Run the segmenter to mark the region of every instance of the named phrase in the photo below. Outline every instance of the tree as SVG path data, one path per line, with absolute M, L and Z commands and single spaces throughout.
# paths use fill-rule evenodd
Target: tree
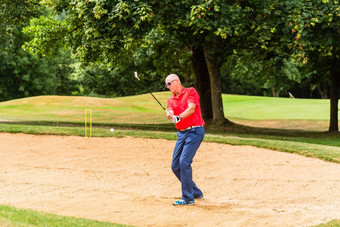
M 3 52 L 9 52 L 14 53 L 20 50 L 22 45 L 26 38 L 21 32 L 22 28 L 28 25 L 29 19 L 38 16 L 40 13 L 40 6 L 37 0 L 26 0 L 20 1 L 2 0 L 0 3 L 0 50 Z
M 46 94 L 71 94 L 76 88 L 72 86 L 73 81 L 69 78 L 74 69 L 70 65 L 72 63 L 68 54 L 61 50 L 57 49 L 57 56 L 46 58 L 41 58 L 31 55 L 22 49 L 22 45 L 29 39 L 26 35 L 22 33 L 22 29 L 29 24 L 30 19 L 43 15 L 44 9 L 39 3 L 39 1 L 33 0 L 15 1 L 3 0 L 0 4 L 0 64 L 0 101 L 30 96 Z
M 140 1 L 126 0 L 111 0 L 90 1 L 75 0 L 70 2 L 66 0 L 51 0 L 47 2 L 54 11 L 53 15 L 33 20 L 25 32 L 35 38 L 26 45 L 31 51 L 45 54 L 51 51 L 51 45 L 64 45 L 71 48 L 73 54 L 78 57 L 84 62 L 99 62 L 109 68 L 114 68 L 124 59 L 134 59 L 134 54 L 142 45 L 150 46 L 153 41 L 165 34 L 170 35 L 175 42 L 187 47 L 192 53 L 191 59 L 197 87 L 204 101 L 211 95 L 212 119 L 218 125 L 223 125 L 227 122 L 224 117 L 220 83 L 221 67 L 232 56 L 235 51 L 246 50 L 256 53 L 263 65 L 264 72 L 268 73 L 267 80 L 274 83 L 270 84 L 274 93 L 278 93 L 278 85 L 290 72 L 286 75 L 281 74 L 286 62 L 298 62 L 302 65 L 308 62 L 308 56 L 317 55 L 332 66 L 330 73 L 333 81 L 332 85 L 337 85 L 338 77 L 337 69 L 338 59 L 339 11 L 338 2 L 333 0 L 300 1 L 292 0 L 268 0 L 264 1 L 254 0 L 245 1 L 207 0 L 196 1 L 190 0 L 167 0 L 163 1 L 149 0 Z M 158 31 L 157 36 L 150 39 L 150 35 L 154 31 Z M 332 101 L 336 95 L 336 90 L 332 89 Z M 203 92 L 208 83 L 209 87 L 205 95 Z M 201 109 L 210 105 L 208 100 Z M 331 120 L 335 112 L 332 108 Z M 209 106 L 206 113 L 209 117 Z
M 192 51 L 192 61 L 197 82 L 200 92 L 208 81 L 211 92 L 212 118 L 219 125 L 224 124 L 225 120 L 223 110 L 220 82 L 220 68 L 225 56 L 231 53 L 231 36 L 240 35 L 244 24 L 239 21 L 245 20 L 246 14 L 238 3 L 222 1 L 203 1 L 199 3 L 187 0 L 177 1 L 157 1 L 153 0 L 145 1 L 71 1 L 61 0 L 59 1 L 49 1 L 56 14 L 43 18 L 32 20 L 31 25 L 24 31 L 34 38 L 27 46 L 32 51 L 38 53 L 48 53 L 52 44 L 65 45 L 71 48 L 74 54 L 86 62 L 92 62 L 99 61 L 105 63 L 110 67 L 114 66 L 121 56 L 128 54 L 133 55 L 134 50 L 141 45 L 151 30 L 158 29 L 170 35 L 180 42 L 188 46 Z M 64 20 L 57 19 L 62 12 L 66 12 Z M 206 100 L 205 94 L 202 100 Z M 209 101 L 204 105 L 209 105 Z
M 283 96 L 287 96 L 290 88 L 296 84 L 300 84 L 303 79 L 309 75 L 301 74 L 298 67 L 295 62 L 283 59 L 277 56 L 270 59 L 261 58 L 266 55 L 257 56 L 259 55 L 255 52 L 251 52 L 247 50 L 242 50 L 234 53 L 223 66 L 222 73 L 222 88 L 224 93 L 271 96 L 276 97 Z
M 302 1 L 299 1 L 298 10 L 296 10 L 287 17 L 287 23 L 295 37 L 295 39 L 291 46 L 295 51 L 295 58 L 306 64 L 312 60 L 317 60 L 318 63 L 312 62 L 313 69 L 319 70 L 321 62 L 325 71 L 323 71 L 324 76 L 329 76 L 330 84 L 330 97 L 331 101 L 330 110 L 330 120 L 329 131 L 338 131 L 338 104 L 340 84 L 340 42 L 339 38 L 340 32 L 340 9 L 338 1 L 323 0 L 313 1 L 312 2 L 306 0 Z M 286 5 L 293 10 L 292 3 Z
M 248 9 L 242 7 L 240 3 L 236 1 L 224 1 L 220 0 L 214 1 L 191 1 L 187 0 L 177 1 L 167 0 L 169 1 L 158 1 L 152 2 L 152 9 L 167 33 L 171 35 L 187 45 L 192 49 L 192 59 L 196 80 L 197 87 L 203 99 L 209 101 L 204 105 L 212 105 L 212 118 L 214 123 L 219 126 L 230 123 L 224 116 L 221 92 L 220 77 L 220 69 L 226 58 L 232 54 L 232 44 L 236 42 L 238 36 L 242 36 L 245 31 L 247 13 Z M 210 115 L 208 107 L 206 115 Z
M 340 9 L 338 0 L 318 0 L 314 1 L 304 0 L 299 1 L 291 0 L 277 1 L 279 0 L 257 1 L 246 1 L 256 5 L 253 16 L 251 28 L 253 31 L 250 37 L 254 45 L 251 45 L 260 52 L 265 52 L 274 56 L 280 56 L 288 59 L 290 58 L 300 63 L 300 66 L 306 66 L 311 71 L 319 71 L 318 75 L 329 76 L 331 91 L 331 111 L 329 131 L 338 131 L 338 107 L 340 72 L 339 52 L 340 44 L 339 36 L 340 18 Z M 324 72 L 320 72 L 320 63 L 322 63 Z

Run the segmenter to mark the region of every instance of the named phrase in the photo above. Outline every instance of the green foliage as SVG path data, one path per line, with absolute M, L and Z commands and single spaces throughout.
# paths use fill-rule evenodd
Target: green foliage
M 252 40 L 255 47 L 259 47 L 267 52 L 278 55 L 283 55 L 295 58 L 300 63 L 305 64 L 314 55 L 320 55 L 321 58 L 339 55 L 339 49 L 340 45 L 339 41 L 340 9 L 338 1 L 314 1 L 304 0 L 302 1 L 288 0 L 283 1 L 271 0 L 258 3 L 262 6 L 258 8 L 251 26 L 253 33 Z M 258 1 L 250 1 L 255 3 Z
M 229 75 L 235 75 L 234 72 L 241 73 L 251 73 L 246 77 L 249 81 L 249 76 L 254 75 L 251 80 L 260 85 L 265 81 L 263 88 L 267 89 L 272 89 L 273 95 L 276 94 L 286 95 L 288 89 L 293 87 L 312 92 L 317 89 L 322 97 L 327 97 L 327 92 L 325 88 L 329 82 L 329 76 L 331 71 L 339 71 L 339 20 L 339 1 L 310 1 L 306 0 L 302 1 L 289 0 L 281 1 L 274 0 L 264 1 L 255 1 L 241 1 L 241 6 L 250 8 L 248 20 L 250 29 L 242 41 L 244 45 L 243 48 L 238 42 L 237 45 L 241 50 L 235 50 L 237 57 L 236 63 L 242 62 L 242 66 L 237 69 L 228 66 Z M 251 70 L 254 60 L 259 62 L 254 70 Z M 248 59 L 251 55 L 251 62 L 243 59 Z M 242 80 L 242 84 L 247 84 L 245 80 Z M 231 77 L 229 80 L 234 81 Z
M 49 66 L 50 72 L 48 72 L 52 75 L 55 75 L 54 83 L 56 84 L 54 92 L 48 93 L 50 94 L 65 95 L 70 95 L 79 93 L 80 86 L 78 80 L 78 78 L 74 76 L 75 72 L 75 66 L 76 62 L 75 60 L 71 58 L 71 54 L 67 51 L 59 49 L 59 50 L 58 54 L 54 55 L 53 57 L 49 57 Z
M 149 71 L 146 75 L 155 74 L 162 75 L 158 79 L 162 80 L 161 87 L 164 88 L 163 86 L 165 77 L 170 73 L 175 73 L 181 76 L 182 82 L 187 86 L 192 85 L 192 68 L 190 58 L 190 49 L 185 45 L 181 42 L 176 39 L 163 31 L 161 27 L 157 27 L 152 30 L 144 37 L 143 41 L 142 46 L 135 51 L 133 57 L 135 64 L 137 65 L 138 71 L 143 72 Z M 155 89 L 159 91 L 159 87 Z M 152 86 L 151 84 L 148 86 Z
M 115 65 L 106 65 L 102 63 L 89 63 L 80 70 L 80 76 L 79 81 L 83 89 L 81 94 L 87 95 L 122 96 L 138 94 L 150 92 L 167 90 L 164 86 L 164 78 L 170 73 L 176 73 L 181 76 L 183 84 L 187 86 L 192 86 L 193 84 L 191 63 L 189 57 L 190 54 L 186 47 L 168 35 L 163 33 L 160 28 L 156 28 L 148 33 L 141 42 L 141 46 L 134 51 L 132 55 L 128 52 L 124 54 L 121 52 L 119 61 L 115 61 Z M 137 81 L 134 77 L 134 71 L 137 71 L 141 81 Z
M 96 67 L 92 69 L 87 65 L 83 83 L 84 95 L 88 92 L 101 95 L 126 95 L 148 91 L 144 89 L 138 91 L 138 85 L 131 81 L 129 88 L 124 88 L 133 71 L 138 71 L 143 77 L 145 85 L 152 91 L 159 91 L 164 89 L 161 82 L 170 71 L 182 75 L 186 85 L 193 85 L 193 80 L 190 59 L 190 48 L 195 45 L 207 46 L 219 56 L 219 65 L 223 66 L 222 70 L 222 90 L 234 93 L 277 95 L 286 96 L 290 88 L 304 89 L 306 94 L 315 90 L 325 93 L 329 82 L 328 77 L 332 68 L 330 61 L 339 57 L 339 1 L 281 0 L 260 1 L 256 0 L 246 1 L 213 1 L 209 0 L 199 1 L 186 0 L 174 1 L 170 0 L 162 1 L 117 1 L 81 1 L 51 0 L 43 2 L 54 10 L 50 15 L 32 20 L 30 25 L 24 32 L 33 39 L 25 44 L 26 49 L 41 55 L 55 53 L 59 46 L 66 46 L 71 49 L 74 56 L 80 58 L 83 63 L 92 63 Z M 89 78 L 95 71 L 98 75 Z
M 266 90 L 264 87 L 265 83 L 265 78 L 262 74 L 262 72 L 258 69 L 262 67 L 260 61 L 254 60 L 253 56 L 245 54 L 241 55 L 235 54 L 228 58 L 228 61 L 222 65 L 221 70 L 221 85 L 222 93 L 233 94 L 256 95 L 263 95 Z
M 46 2 L 54 9 L 52 16 L 36 18 L 24 32 L 31 37 L 34 37 L 33 41 L 26 44 L 29 49 L 35 53 L 48 54 L 52 47 L 57 47 L 64 45 L 71 48 L 73 54 L 85 62 L 91 62 L 100 61 L 107 64 L 119 61 L 121 53 L 124 55 L 138 44 L 138 40 L 143 34 L 152 28 L 149 26 L 152 16 L 149 6 L 143 2 L 135 1 L 66 1 L 58 0 Z M 63 15 L 63 21 L 60 20 L 60 15 Z
M 52 16 L 46 17 L 42 16 L 39 18 L 33 18 L 30 23 L 30 26 L 23 29 L 23 32 L 30 37 L 29 42 L 26 42 L 23 48 L 29 52 L 34 54 L 43 55 L 41 56 L 57 54 L 60 47 L 63 47 L 63 38 L 67 31 L 67 27 L 66 23 L 59 20 Z
M 22 33 L 23 27 L 27 26 L 31 18 L 36 17 L 45 13 L 45 9 L 39 5 L 39 1 L 32 0 L 18 1 L 1 1 L 2 6 L 0 10 L 0 16 L 1 28 L 0 39 L 5 41 L 0 43 L 0 101 L 18 98 L 46 94 L 71 94 L 77 89 L 71 77 L 73 69 L 70 65 L 73 63 L 68 53 L 56 48 L 54 57 L 48 57 L 42 58 L 28 53 L 21 48 L 25 41 L 30 39 Z
M 71 77 L 74 70 L 70 65 L 72 62 L 67 54 L 62 51 L 56 56 L 52 58 L 40 58 L 31 55 L 23 51 L 19 51 L 16 55 L 5 53 L 0 53 L 0 64 L 1 62 L 0 71 L 0 99 L 1 101 L 25 97 L 41 95 L 60 94 L 69 95 L 78 90 L 75 80 Z
M 51 86 L 49 85 L 55 83 L 51 77 L 45 77 L 48 66 L 47 62 L 43 60 L 39 60 L 29 55 L 24 52 L 21 52 L 20 55 L 11 55 L 1 54 L 0 59 L 2 66 L 0 70 L 1 79 L 0 86 L 1 101 L 5 100 L 18 98 L 41 94 L 46 94 L 50 92 L 53 85 Z
M 243 51 L 239 51 L 229 57 L 227 62 L 223 65 L 221 70 L 222 72 L 221 77 L 222 89 L 223 93 L 236 94 L 256 95 L 277 96 L 277 95 L 287 97 L 289 91 L 295 84 L 299 84 L 305 79 L 310 77 L 310 74 L 306 73 L 302 74 L 298 66 L 297 62 L 291 59 L 282 59 L 277 56 L 268 60 L 261 58 L 257 58 L 257 55 L 251 52 Z
M 38 0 L 24 0 L 20 1 L 2 0 L 0 3 L 0 50 L 7 52 L 16 53 L 21 47 L 26 38 L 21 32 L 22 28 L 28 25 L 30 18 L 35 17 L 41 13 L 41 9 Z
M 306 62 L 310 56 L 307 52 L 312 52 L 312 54 L 316 54 L 327 58 L 333 56 L 339 55 L 340 42 L 338 38 L 340 33 L 339 29 L 340 23 L 340 9 L 338 1 L 315 1 L 311 2 L 306 0 L 299 2 L 299 11 L 293 9 L 293 6 L 291 2 L 291 9 L 295 11 L 286 18 L 292 33 L 295 37 L 294 43 L 291 47 L 295 49 L 295 56 L 302 61 Z
M 79 94 L 85 94 L 115 96 L 130 95 L 143 92 L 164 90 L 164 77 L 171 72 L 183 75 L 185 84 L 192 84 L 192 75 L 190 62 L 188 57 L 189 53 L 183 45 L 163 32 L 161 27 L 151 25 L 155 16 L 147 2 L 125 1 L 92 1 L 49 1 L 45 3 L 55 10 L 48 17 L 42 17 L 31 20 L 30 26 L 23 30 L 32 39 L 25 44 L 25 48 L 31 52 L 40 55 L 54 55 L 59 46 L 66 46 L 70 48 L 74 56 L 82 61 L 83 66 L 78 79 L 82 89 Z M 132 77 L 134 71 L 138 71 L 147 90 Z
M 133 75 L 134 75 L 132 71 L 119 71 L 119 67 L 115 70 L 111 71 L 104 67 L 100 64 L 92 64 L 85 67 L 80 70 L 80 79 L 78 80 L 82 88 L 82 94 L 91 95 L 99 95 L 115 97 L 116 96 L 126 96 L 136 94 L 140 91 L 139 86 Z

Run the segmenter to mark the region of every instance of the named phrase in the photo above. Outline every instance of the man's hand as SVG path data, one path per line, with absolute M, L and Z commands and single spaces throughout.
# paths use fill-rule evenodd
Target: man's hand
M 174 114 L 172 110 L 168 111 L 167 112 L 167 116 L 168 120 L 172 121 L 174 116 Z
M 168 120 L 172 121 L 171 122 L 176 124 L 177 123 L 181 121 L 182 120 L 182 116 L 180 115 L 176 116 L 172 110 L 168 111 L 167 112 L 167 116 Z
M 172 122 L 176 124 L 177 123 L 181 121 L 183 119 L 179 116 L 173 116 Z

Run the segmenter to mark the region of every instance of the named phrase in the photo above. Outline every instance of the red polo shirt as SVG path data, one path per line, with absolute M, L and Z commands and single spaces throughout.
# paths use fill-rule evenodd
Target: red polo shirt
M 167 106 L 168 110 L 172 110 L 174 111 L 174 115 L 179 115 L 185 111 L 188 107 L 188 103 L 193 103 L 196 105 L 195 112 L 186 118 L 183 119 L 179 122 L 176 125 L 177 130 L 182 130 L 192 126 L 206 125 L 202 117 L 200 105 L 199 100 L 199 96 L 197 92 L 194 87 L 187 88 L 183 87 L 181 94 L 177 97 L 174 95 L 169 98 L 167 102 Z

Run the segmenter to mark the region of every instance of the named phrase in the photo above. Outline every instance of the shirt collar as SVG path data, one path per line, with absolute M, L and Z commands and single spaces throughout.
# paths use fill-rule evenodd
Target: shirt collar
M 186 92 L 187 88 L 186 89 L 183 85 L 182 88 L 182 89 L 180 94 L 177 98 L 175 94 L 173 94 L 173 98 L 176 99 L 180 98 L 180 96 L 181 96 Z

